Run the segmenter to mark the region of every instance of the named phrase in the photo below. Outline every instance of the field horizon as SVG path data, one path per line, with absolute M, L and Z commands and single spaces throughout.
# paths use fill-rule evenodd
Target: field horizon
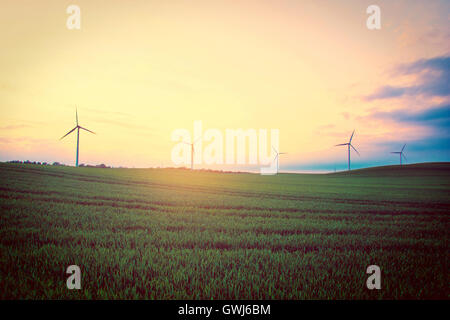
M 293 170 L 279 171 L 278 174 L 333 174 L 346 173 L 351 174 L 364 172 L 366 170 L 370 171 L 373 170 L 395 170 L 397 167 L 399 170 L 412 169 L 431 169 L 441 167 L 445 169 L 446 165 L 450 167 L 450 161 L 428 161 L 426 162 L 420 162 L 404 164 L 394 164 L 374 166 L 370 166 L 348 170 L 347 169 L 343 169 L 335 171 L 331 170 Z M 190 167 L 171 167 L 167 166 L 161 167 L 156 166 L 152 167 L 138 167 L 116 166 L 109 166 L 105 164 L 90 165 L 90 164 L 81 163 L 78 168 L 82 168 L 93 169 L 97 168 L 102 169 L 122 169 L 145 170 L 185 170 L 190 171 Z M 56 166 L 61 167 L 76 168 L 76 166 L 57 162 L 57 166 L 49 162 L 42 162 L 26 160 L 9 160 L 7 161 L 0 161 L 0 164 L 14 164 L 25 165 L 48 166 Z M 194 172 L 209 172 L 229 174 L 262 174 L 257 170 L 230 170 L 222 169 L 200 168 L 196 168 Z
M 177 169 L 89 168 L 0 163 L 1 193 L 0 243 L 2 299 L 448 299 L 448 266 L 450 162 L 395 165 L 324 174 L 283 173 L 275 176 L 265 176 L 249 173 L 224 173 L 204 170 L 194 171 Z M 67 290 L 65 269 L 73 263 L 81 268 L 81 290 Z M 382 274 L 381 290 L 368 290 L 366 268 L 373 264 L 380 266 Z

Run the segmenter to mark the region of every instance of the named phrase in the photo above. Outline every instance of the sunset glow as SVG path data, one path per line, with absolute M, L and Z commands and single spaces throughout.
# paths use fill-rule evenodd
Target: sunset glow
M 74 165 L 76 135 L 58 139 L 75 126 L 75 108 L 78 108 L 80 125 L 94 131 L 97 135 L 80 132 L 80 163 L 143 167 L 171 166 L 172 132 L 180 128 L 193 129 L 194 120 L 201 120 L 205 128 L 228 129 L 280 129 L 280 149 L 289 154 L 280 161 L 282 171 L 346 169 L 346 150 L 332 146 L 346 141 L 355 128 L 354 144 L 362 155 L 354 160 L 354 168 L 397 163 L 399 158 L 388 153 L 407 143 L 408 162 L 450 161 L 449 74 L 450 30 L 448 1 L 377 1 L 382 13 L 382 30 L 368 30 L 366 8 L 372 1 L 341 1 L 134 1 L 132 5 L 125 1 L 75 1 L 81 9 L 81 30 L 67 30 L 66 25 L 68 1 L 7 1 L 2 1 L 0 13 L 2 49 L 0 53 L 0 160 L 56 161 Z M 235 166 L 223 165 L 214 167 L 231 171 Z

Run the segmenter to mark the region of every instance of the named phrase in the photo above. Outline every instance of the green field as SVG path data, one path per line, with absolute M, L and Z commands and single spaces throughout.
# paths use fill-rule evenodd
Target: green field
M 12 164 L 0 163 L 0 279 L 2 299 L 308 299 L 407 299 L 449 298 L 450 163 L 443 163 L 383 167 L 326 175 L 298 174 L 282 174 L 275 176 L 166 169 L 102 169 Z M 65 269 L 72 263 L 81 267 L 82 290 L 67 290 Z M 366 269 L 372 263 L 381 267 L 381 290 L 367 290 L 365 283 L 367 278 Z

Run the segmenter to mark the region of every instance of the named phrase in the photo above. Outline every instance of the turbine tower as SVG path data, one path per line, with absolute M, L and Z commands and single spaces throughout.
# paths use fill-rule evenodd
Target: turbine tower
M 77 139 L 76 158 L 76 167 L 78 167 L 79 153 L 79 137 L 80 129 L 87 131 L 91 133 L 95 134 L 94 132 L 82 127 L 78 124 L 78 119 L 77 108 L 76 111 L 76 127 L 71 130 L 62 137 L 59 139 L 61 140 L 65 137 L 71 133 L 75 130 L 77 130 Z
M 183 140 L 183 144 L 184 143 L 191 146 L 191 170 L 193 170 L 194 158 L 195 147 L 194 149 L 195 142 L 196 144 L 201 138 L 201 137 L 199 138 L 193 142 L 192 143 L 184 142 Z
M 275 154 L 274 160 L 278 161 L 277 162 L 277 168 L 276 166 L 277 170 L 276 172 L 278 175 L 279 165 L 279 155 L 286 154 L 288 153 L 280 152 L 279 152 L 272 146 L 273 149 L 276 155 Z
M 360 156 L 359 152 L 357 151 L 355 147 L 351 144 L 353 136 L 354 136 L 355 130 L 354 130 L 352 134 L 348 143 L 346 143 L 335 145 L 336 146 L 348 146 L 348 169 L 350 172 L 351 168 L 351 164 L 350 166 L 351 160 L 351 155 L 350 157 L 351 151 L 350 153 L 350 148 L 353 148 L 356 153 Z
M 390 152 L 393 154 L 399 154 L 400 161 L 400 165 L 402 165 L 402 157 L 404 157 L 407 162 L 407 159 L 403 152 L 406 146 L 406 145 L 405 143 L 400 152 Z

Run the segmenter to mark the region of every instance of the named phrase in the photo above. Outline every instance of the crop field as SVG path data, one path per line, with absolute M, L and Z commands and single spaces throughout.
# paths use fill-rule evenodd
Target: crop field
M 169 169 L 115 169 L 81 168 L 0 163 L 0 298 L 5 299 L 412 299 L 449 298 L 450 163 L 441 163 L 383 167 L 332 174 L 280 174 L 276 176 Z M 81 267 L 81 290 L 68 290 L 66 286 L 66 268 L 73 264 Z M 381 290 L 368 290 L 366 268 L 373 263 L 381 268 Z

